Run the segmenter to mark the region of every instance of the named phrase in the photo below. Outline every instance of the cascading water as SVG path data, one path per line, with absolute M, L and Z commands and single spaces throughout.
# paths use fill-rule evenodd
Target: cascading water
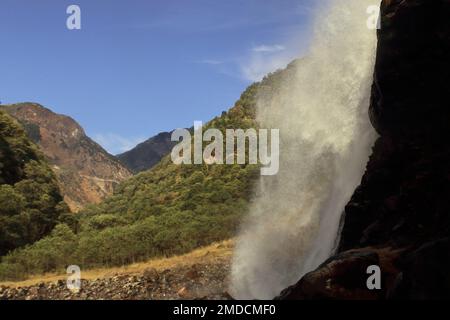
M 276 93 L 260 96 L 257 113 L 260 124 L 264 127 L 280 129 L 280 170 L 277 176 L 261 177 L 259 193 L 242 228 L 236 247 L 231 276 L 231 292 L 237 299 L 269 299 L 279 294 L 281 290 L 296 282 L 306 273 L 314 269 L 331 255 L 338 236 L 339 223 L 345 205 L 360 182 L 370 150 L 376 135 L 369 122 L 368 109 L 376 46 L 376 32 L 367 27 L 367 7 L 380 4 L 378 0 L 334 0 L 320 10 L 316 18 L 314 37 L 307 57 L 296 62 L 293 73 L 286 77 Z

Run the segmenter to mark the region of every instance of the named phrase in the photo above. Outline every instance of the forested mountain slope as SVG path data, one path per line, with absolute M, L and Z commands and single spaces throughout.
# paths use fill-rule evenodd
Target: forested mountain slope
M 24 130 L 19 123 L 0 109 L 0 256 L 5 254 L 11 250 L 36 241 L 47 235 L 57 223 L 69 210 L 62 198 L 54 175 L 42 155 L 27 137 Z

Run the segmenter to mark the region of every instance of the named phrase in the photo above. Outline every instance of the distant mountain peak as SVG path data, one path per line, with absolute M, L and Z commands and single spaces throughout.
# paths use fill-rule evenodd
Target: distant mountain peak
M 155 136 L 139 144 L 131 150 L 116 156 L 131 171 L 136 173 L 150 169 L 158 163 L 162 158 L 168 154 L 176 143 L 171 141 L 171 132 L 161 132 Z
M 39 104 L 30 102 L 1 106 L 4 110 L 17 119 L 24 127 L 30 139 L 38 145 L 51 164 L 53 170 L 56 174 L 65 200 L 73 211 L 77 211 L 89 203 L 98 203 L 113 192 L 114 186 L 132 175 L 130 171 L 122 165 L 119 161 L 86 135 L 84 129 L 71 117 L 55 113 L 49 109 Z

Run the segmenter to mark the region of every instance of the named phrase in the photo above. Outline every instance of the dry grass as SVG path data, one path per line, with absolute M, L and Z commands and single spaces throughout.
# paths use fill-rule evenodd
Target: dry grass
M 187 254 L 168 258 L 153 259 L 145 262 L 137 263 L 121 267 L 108 268 L 102 269 L 94 269 L 82 271 L 82 279 L 91 280 L 110 277 L 120 275 L 134 275 L 141 274 L 147 269 L 153 268 L 160 272 L 167 269 L 182 268 L 191 266 L 195 264 L 208 264 L 230 259 L 232 255 L 234 244 L 234 240 L 228 240 L 222 242 L 213 244 L 209 246 L 197 249 Z M 42 282 L 55 282 L 59 280 L 67 280 L 67 274 L 55 274 L 49 274 L 34 276 L 26 280 L 17 282 L 0 282 L 0 286 L 15 287 L 23 287 L 32 286 Z

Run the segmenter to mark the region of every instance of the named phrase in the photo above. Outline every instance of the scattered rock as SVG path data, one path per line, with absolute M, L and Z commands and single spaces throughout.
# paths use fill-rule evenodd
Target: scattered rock
M 63 279 L 53 283 L 39 283 L 33 286 L 21 288 L 0 287 L 0 300 L 36 300 L 40 299 L 59 300 L 102 300 L 106 299 L 119 300 L 135 300 L 196 299 L 227 299 L 231 298 L 226 292 L 230 267 L 230 257 L 218 259 L 214 262 L 197 264 L 158 271 L 153 268 L 146 269 L 140 274 L 117 274 L 112 277 L 92 280 L 82 279 L 81 291 L 77 292 L 71 292 Z

